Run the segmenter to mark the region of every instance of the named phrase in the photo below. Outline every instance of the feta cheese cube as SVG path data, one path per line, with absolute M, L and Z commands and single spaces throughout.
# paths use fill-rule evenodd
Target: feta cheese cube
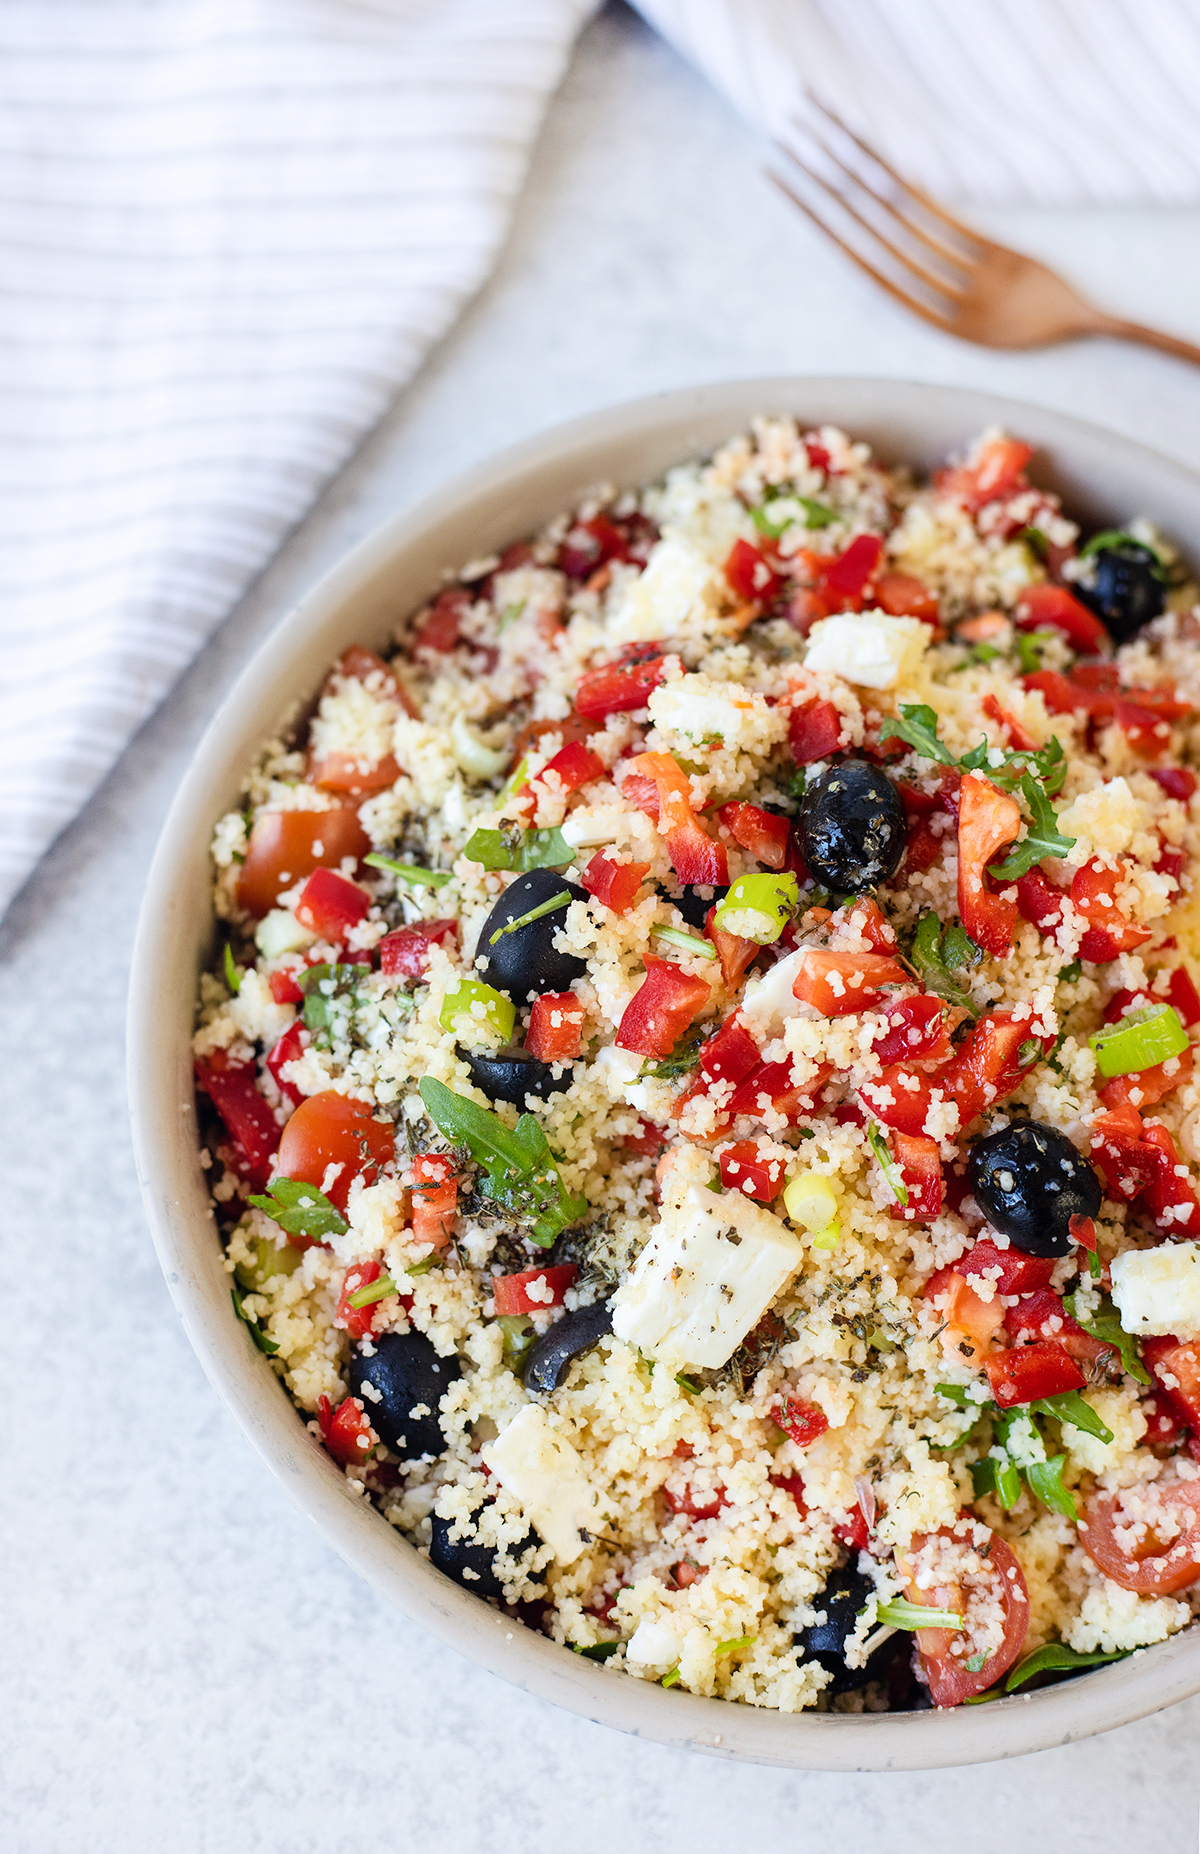
M 739 1010 L 739 1016 L 761 1047 L 782 1034 L 785 1023 L 800 1012 L 801 1006 L 794 994 L 793 988 L 804 957 L 804 948 L 783 957 L 764 974 L 752 978 L 746 987 Z
M 647 1616 L 642 1618 L 626 1646 L 625 1655 L 626 1661 L 638 1665 L 669 1668 L 678 1662 L 684 1643 L 684 1637 L 668 1618 Z
M 778 1216 L 735 1192 L 715 1193 L 693 1182 L 676 1203 L 665 1203 L 658 1226 L 614 1300 L 614 1333 L 649 1356 L 669 1355 L 686 1365 L 712 1369 L 723 1365 L 801 1265 L 804 1252 L 801 1243 Z
M 917 619 L 890 616 L 878 611 L 836 614 L 815 624 L 810 631 L 805 666 L 808 670 L 835 673 L 851 683 L 878 690 L 889 690 L 914 673 L 932 637 L 931 627 Z
M 1111 1266 L 1112 1297 L 1126 1332 L 1135 1335 L 1175 1335 L 1184 1340 L 1200 1336 L 1200 1242 L 1166 1242 L 1151 1250 L 1125 1252 L 1114 1259 Z
M 562 1565 L 570 1565 L 585 1548 L 589 1538 L 601 1529 L 604 1519 L 600 1498 L 588 1479 L 582 1458 L 570 1443 L 555 1431 L 544 1408 L 531 1402 L 518 1413 L 495 1440 L 482 1451 L 484 1461 L 503 1489 L 517 1501 L 528 1519 Z
M 670 635 L 703 634 L 719 621 L 731 595 L 721 572 L 699 550 L 676 537 L 662 537 L 652 549 L 643 572 L 614 597 L 608 616 L 607 633 L 611 642 L 620 643 L 654 640 Z

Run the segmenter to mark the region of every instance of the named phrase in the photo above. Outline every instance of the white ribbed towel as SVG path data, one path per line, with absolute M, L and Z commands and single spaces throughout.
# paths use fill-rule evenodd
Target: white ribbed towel
M 592 0 L 5 0 L 0 26 L 0 908 L 319 490 L 379 417 L 486 274 L 502 238 L 544 106 Z M 779 125 L 806 80 L 935 193 L 1048 202 L 1200 199 L 1200 7 L 1187 0 L 640 0 L 641 10 L 765 132 Z

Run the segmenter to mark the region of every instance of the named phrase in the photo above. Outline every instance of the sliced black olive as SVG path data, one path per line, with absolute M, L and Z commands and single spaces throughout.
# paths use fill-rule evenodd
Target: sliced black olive
M 547 1393 L 556 1389 L 571 1361 L 593 1346 L 603 1335 L 612 1329 L 612 1307 L 610 1301 L 600 1301 L 565 1315 L 537 1340 L 527 1359 L 523 1376 L 524 1385 L 531 1391 Z
M 576 955 L 556 950 L 553 939 L 565 924 L 566 905 L 492 941 L 498 931 L 565 891 L 574 900 L 588 900 L 587 891 L 551 870 L 535 869 L 517 878 L 501 896 L 489 914 L 480 933 L 476 953 L 476 973 L 490 985 L 508 993 L 518 1005 L 525 1002 L 531 994 L 566 991 L 586 970 L 586 962 Z
M 823 1691 L 832 1696 L 851 1691 L 883 1677 L 890 1663 L 911 1641 L 905 1633 L 896 1631 L 871 1652 L 864 1666 L 852 1669 L 845 1664 L 846 1643 L 853 1636 L 860 1614 L 876 1590 L 872 1580 L 848 1564 L 831 1573 L 822 1594 L 813 1604 L 824 1612 L 824 1620 L 808 1625 L 793 1638 L 800 1651 L 797 1662 L 814 1661 L 833 1676 Z
M 728 886 L 697 884 L 670 890 L 660 887 L 660 892 L 678 911 L 687 925 L 699 932 L 703 932 L 709 911 L 728 894 Z
M 573 1079 L 573 1067 L 569 1065 L 552 1065 L 524 1055 L 493 1056 L 480 1054 L 459 1047 L 457 1053 L 467 1062 L 473 1082 L 493 1101 L 503 1100 L 524 1110 L 528 1093 L 542 1099 L 569 1088 Z M 562 1073 L 555 1077 L 554 1066 L 561 1068 Z
M 968 1171 L 973 1194 L 991 1224 L 1023 1252 L 1044 1257 L 1065 1256 L 1071 1248 L 1070 1221 L 1075 1215 L 1093 1219 L 1101 1208 L 1102 1190 L 1097 1174 L 1063 1133 L 1038 1122 L 1015 1122 L 1004 1130 L 977 1142 L 970 1151 Z
M 448 1443 L 438 1415 L 439 1402 L 450 1384 L 462 1376 L 462 1368 L 457 1356 L 441 1357 L 427 1337 L 415 1330 L 404 1334 L 389 1333 L 372 1342 L 373 1355 L 358 1351 L 351 1358 L 348 1370 L 351 1394 L 361 1399 L 367 1416 L 384 1443 L 403 1459 L 440 1455 Z
M 895 786 L 879 769 L 864 761 L 848 760 L 828 770 L 807 789 L 796 829 L 803 860 L 817 882 L 836 893 L 859 893 L 889 880 L 896 872 L 904 856 L 907 839 L 907 824 L 904 806 Z
M 1122 539 L 1100 549 L 1094 557 L 1094 574 L 1091 586 L 1076 583 L 1071 589 L 1102 621 L 1115 641 L 1121 644 L 1129 639 L 1165 609 L 1166 593 L 1161 565 L 1152 549 L 1131 539 Z
M 435 1514 L 431 1515 L 430 1562 L 466 1590 L 482 1598 L 502 1598 L 504 1589 L 495 1569 L 496 1551 L 473 1536 L 449 1537 L 456 1523 Z M 517 1546 L 509 1548 L 508 1556 L 519 1559 L 524 1552 L 540 1543 L 537 1534 L 531 1529 Z M 472 1513 L 472 1523 L 479 1516 Z

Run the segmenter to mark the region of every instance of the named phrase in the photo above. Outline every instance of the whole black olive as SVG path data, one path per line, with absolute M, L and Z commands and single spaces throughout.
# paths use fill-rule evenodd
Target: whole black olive
M 660 889 L 660 893 L 674 906 L 688 926 L 703 933 L 709 911 L 723 899 L 729 891 L 727 886 L 704 884 L 684 886 L 675 890 Z
M 970 1151 L 968 1170 L 973 1194 L 991 1224 L 1023 1252 L 1044 1257 L 1065 1256 L 1071 1248 L 1070 1221 L 1075 1215 L 1093 1219 L 1101 1207 L 1102 1189 L 1097 1174 L 1063 1133 L 1037 1122 L 1014 1122 L 1010 1127 L 977 1142 Z
M 855 1631 L 860 1614 L 876 1590 L 872 1580 L 848 1564 L 832 1572 L 820 1597 L 813 1602 L 824 1614 L 824 1620 L 808 1625 L 793 1638 L 800 1651 L 797 1662 L 814 1661 L 833 1676 L 823 1691 L 830 1696 L 852 1691 L 882 1677 L 893 1658 L 911 1642 L 905 1633 L 896 1630 L 870 1654 L 864 1666 L 851 1669 L 845 1662 L 846 1644 Z
M 403 1459 L 441 1455 L 448 1443 L 438 1415 L 439 1401 L 452 1382 L 463 1376 L 459 1358 L 439 1356 L 428 1337 L 414 1330 L 405 1334 L 389 1333 L 372 1342 L 373 1356 L 359 1350 L 351 1358 L 348 1370 L 351 1394 L 360 1399 L 372 1426 L 388 1447 Z
M 537 868 L 517 878 L 501 896 L 489 914 L 480 933 L 476 953 L 476 973 L 490 985 L 508 993 L 518 1005 L 534 994 L 566 991 L 586 970 L 586 962 L 578 956 L 555 949 L 554 938 L 565 924 L 566 904 L 491 942 L 498 930 L 565 892 L 574 900 L 588 900 L 587 891 L 551 870 Z
M 548 1393 L 556 1389 L 571 1361 L 593 1346 L 603 1335 L 612 1329 L 612 1302 L 605 1300 L 566 1314 L 539 1338 L 528 1355 L 523 1376 L 525 1387 L 531 1391 Z
M 466 1590 L 482 1598 L 502 1598 L 504 1589 L 495 1569 L 496 1548 L 483 1544 L 474 1536 L 449 1537 L 456 1523 L 435 1514 L 431 1514 L 430 1562 Z M 532 1528 L 517 1546 L 510 1548 L 509 1555 L 515 1559 L 540 1542 Z M 477 1518 L 477 1513 L 472 1513 L 472 1522 Z
M 895 874 L 903 858 L 907 839 L 906 813 L 900 795 L 889 779 L 877 768 L 864 761 L 851 760 L 829 769 L 806 790 L 797 828 L 799 845 L 805 864 L 817 882 L 836 893 L 858 893 L 887 881 Z
M 1131 539 L 1124 539 L 1097 551 L 1093 582 L 1090 587 L 1078 583 L 1071 589 L 1102 621 L 1114 640 L 1119 643 L 1127 641 L 1165 609 L 1166 593 L 1162 569 L 1157 557 L 1150 548 Z
M 551 1065 L 526 1055 L 494 1056 L 479 1054 L 460 1047 L 457 1052 L 469 1067 L 472 1080 L 491 1101 L 503 1100 L 524 1110 L 527 1093 L 541 1099 L 569 1088 L 573 1079 L 572 1065 Z M 562 1072 L 556 1079 L 554 1066 L 562 1068 Z

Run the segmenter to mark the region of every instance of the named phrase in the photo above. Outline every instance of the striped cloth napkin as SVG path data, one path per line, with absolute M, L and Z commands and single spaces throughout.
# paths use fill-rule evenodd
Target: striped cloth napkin
M 0 27 L 0 911 L 47 844 L 94 790 L 132 733 L 394 397 L 488 272 L 504 234 L 542 114 L 593 0 L 4 0 Z M 929 189 L 949 197 L 1066 203 L 1200 199 L 1200 8 L 1183 0 L 823 0 L 639 0 L 642 12 L 765 133 L 779 127 L 807 81 Z

